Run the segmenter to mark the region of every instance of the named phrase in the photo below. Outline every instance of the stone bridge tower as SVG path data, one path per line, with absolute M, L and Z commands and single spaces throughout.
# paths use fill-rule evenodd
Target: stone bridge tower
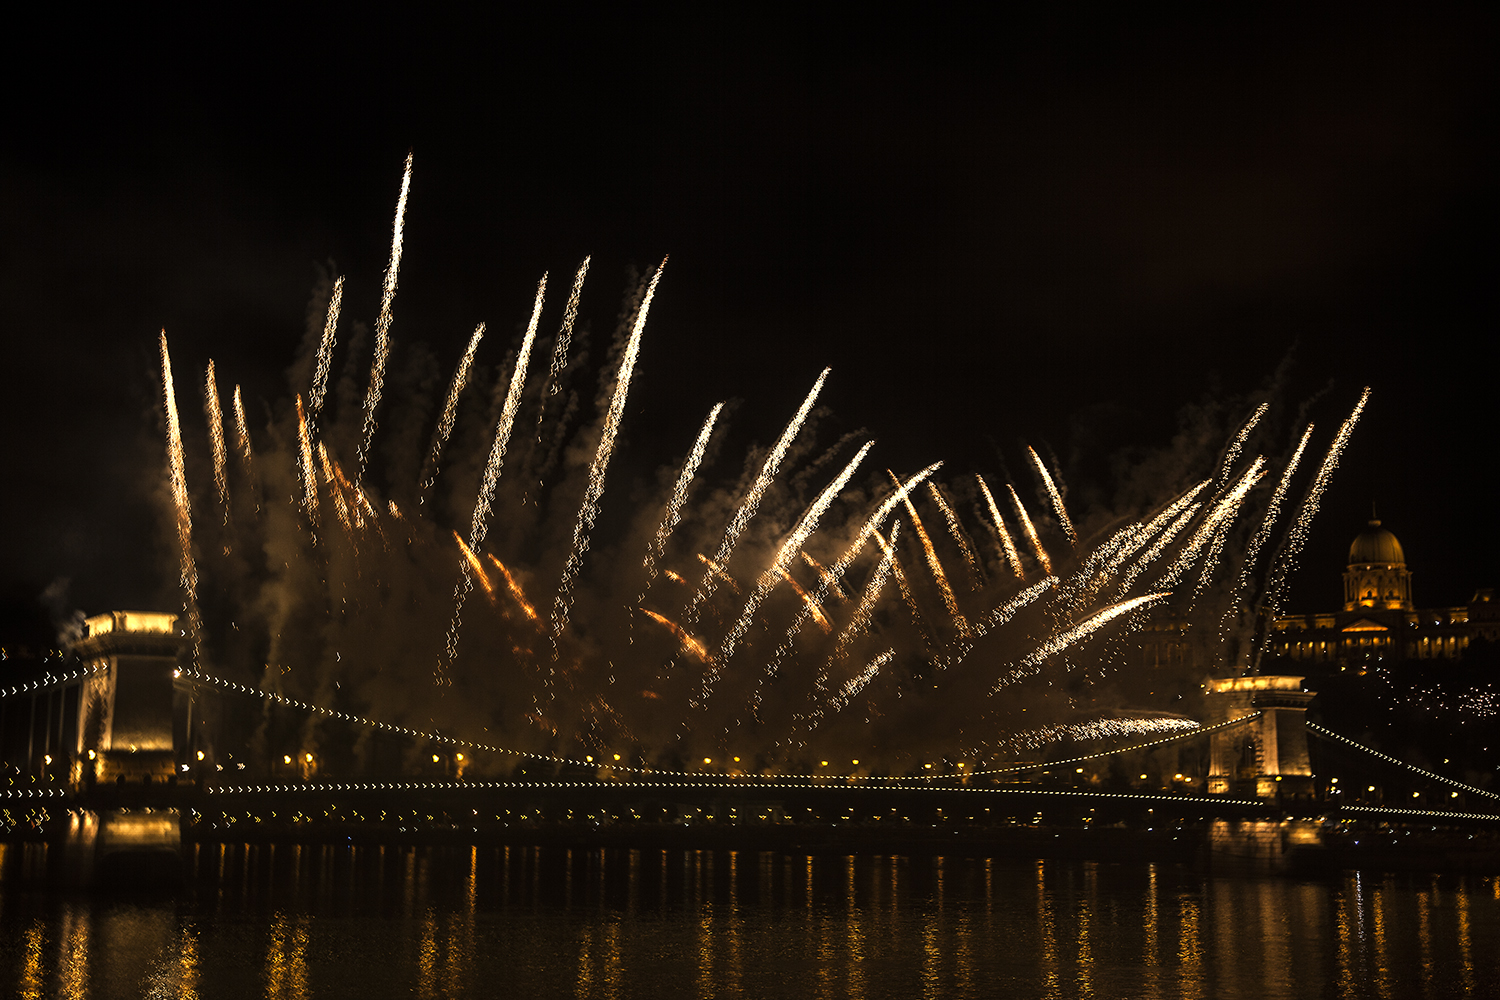
M 86 636 L 72 647 L 81 662 L 95 671 L 80 686 L 76 745 L 68 748 L 75 761 L 72 777 L 76 783 L 155 784 L 175 779 L 174 710 L 175 679 L 183 636 L 173 613 L 117 611 L 86 618 Z
M 1306 707 L 1316 693 L 1302 689 L 1303 676 L 1249 676 L 1210 681 L 1205 702 L 1205 725 L 1211 725 L 1261 713 L 1259 720 L 1211 734 L 1208 790 L 1210 794 L 1255 796 L 1261 798 L 1311 798 L 1314 793 L 1314 780 L 1309 757 L 1305 724 Z

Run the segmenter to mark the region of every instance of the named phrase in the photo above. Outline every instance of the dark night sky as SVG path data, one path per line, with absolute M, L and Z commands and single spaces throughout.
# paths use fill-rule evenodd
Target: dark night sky
M 595 255 L 588 310 L 597 331 L 613 322 L 626 267 L 673 255 L 649 324 L 626 432 L 637 455 L 680 453 L 714 399 L 744 398 L 736 420 L 760 440 L 772 439 L 823 365 L 834 368 L 825 397 L 847 427 L 869 427 L 882 463 L 909 469 L 941 457 L 957 472 L 994 466 L 993 441 L 1016 463 L 1022 439 L 1050 443 L 1084 492 L 1124 447 L 1165 445 L 1183 405 L 1253 391 L 1297 345 L 1285 392 L 1296 401 L 1332 384 L 1313 412 L 1326 439 L 1367 383 L 1376 393 L 1316 524 L 1290 603 L 1307 611 L 1334 606 L 1347 545 L 1375 503 L 1406 546 L 1420 604 L 1458 603 L 1500 580 L 1500 523 L 1494 505 L 1496 194 L 1495 15 L 1477 5 L 1394 14 L 1361 7 L 1290 22 L 1259 14 L 1018 22 L 945 20 L 848 21 L 756 7 L 739 16 L 554 8 L 549 17 L 466 24 L 312 16 L 201 28 L 178 21 L 50 22 L 8 44 L 0 157 L 0 333 L 5 344 L 0 505 L 4 628 L 23 633 L 47 584 L 68 577 L 68 602 L 92 612 L 164 601 L 159 519 L 143 484 L 163 467 L 153 372 L 156 331 L 172 337 L 184 414 L 202 416 L 186 386 L 209 357 L 253 399 L 279 397 L 321 261 L 348 275 L 345 316 L 373 320 L 403 156 L 417 157 L 395 322 L 395 346 L 425 340 L 450 365 L 477 320 L 492 324 L 491 363 L 524 317 L 541 270 L 562 284 L 584 254 Z

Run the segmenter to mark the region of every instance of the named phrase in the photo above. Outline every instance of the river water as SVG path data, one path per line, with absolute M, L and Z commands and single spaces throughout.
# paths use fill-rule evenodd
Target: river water
M 1321 880 L 1214 874 L 1179 865 L 885 856 L 805 856 L 755 852 L 215 845 L 188 848 L 195 873 L 184 893 L 158 897 L 62 892 L 29 879 L 45 870 L 44 846 L 0 846 L 0 993 L 25 997 L 288 997 L 831 997 L 1405 997 L 1481 995 L 1500 980 L 1500 878 L 1336 872 Z

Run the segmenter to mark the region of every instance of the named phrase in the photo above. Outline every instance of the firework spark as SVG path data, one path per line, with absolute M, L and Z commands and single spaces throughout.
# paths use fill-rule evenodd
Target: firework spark
M 1024 579 L 1024 571 L 1017 551 L 991 492 L 982 475 L 975 474 L 990 513 L 1003 560 L 1013 571 L 1017 579 Z
M 1159 581 L 1159 586 L 1172 587 L 1195 561 L 1205 545 L 1211 542 L 1221 526 L 1235 515 L 1249 491 L 1264 474 L 1265 458 L 1257 457 L 1231 490 L 1215 504 Z
M 667 629 L 672 635 L 678 639 L 683 648 L 706 665 L 712 667 L 713 661 L 711 656 L 702 642 L 680 626 L 660 614 L 645 608 L 638 609 Z
M 501 574 L 506 583 L 508 589 L 527 618 L 535 622 L 539 620 L 535 609 L 527 600 L 519 583 L 504 564 L 492 553 L 487 553 L 487 557 Z
M 704 455 L 716 421 L 725 404 L 721 401 L 713 407 L 704 422 L 674 486 L 667 505 L 667 509 L 643 560 L 643 566 L 647 574 L 647 581 L 636 603 L 644 601 L 646 592 L 657 575 L 656 565 L 663 555 L 672 532 L 681 520 L 681 512 L 688 496 L 689 490 Z
M 929 536 L 908 493 L 904 500 L 908 512 L 924 552 L 928 564 L 950 617 L 956 630 L 961 637 L 968 633 L 968 623 L 958 606 L 955 595 Z M 887 470 L 887 474 L 898 483 L 894 474 Z
M 184 594 L 184 606 L 188 620 L 188 632 L 192 643 L 194 667 L 198 664 L 201 654 L 201 622 L 197 599 L 198 574 L 192 551 L 192 524 L 180 425 L 174 390 L 169 351 L 165 330 L 161 331 L 159 345 L 168 438 L 168 457 L 170 490 L 173 498 L 179 548 L 179 582 Z
M 344 275 L 336 279 L 329 301 L 323 334 L 317 352 L 315 368 L 308 399 L 308 414 L 315 427 L 321 411 L 325 396 L 335 339 L 335 334 L 340 312 L 344 280 Z
M 802 559 L 811 567 L 818 576 L 827 593 L 832 595 L 841 602 L 846 601 L 848 597 L 837 579 L 835 579 L 831 572 L 804 550 L 801 554 Z
M 1009 492 L 1020 523 L 1032 547 L 1034 556 L 1046 574 L 1051 575 L 1052 571 L 1051 561 L 1041 543 L 1033 524 L 1013 486 L 1008 486 Z
M 1036 672 L 1044 660 L 1086 637 L 1114 619 L 1169 596 L 1171 592 L 1162 592 L 1140 596 L 1114 604 L 1079 623 L 1052 636 L 1037 647 L 1032 653 L 1020 660 L 1010 672 L 1002 677 L 991 691 L 992 695 L 1006 687 Z
M 780 577 L 787 583 L 825 634 L 831 633 L 832 625 L 823 609 L 816 602 L 813 596 L 803 588 L 787 568 L 780 568 L 779 573 Z
M 299 476 L 303 489 L 303 503 L 313 540 L 317 540 L 318 506 L 318 495 L 312 455 L 311 439 L 300 393 L 296 398 L 296 408 L 298 420 L 299 464 Z
M 1033 447 L 1028 446 L 1027 451 L 1050 499 L 1059 522 L 1071 544 L 1076 545 L 1078 541 L 1078 536 L 1066 511 L 1062 496 L 1052 477 Z
M 419 503 L 425 502 L 426 495 L 436 480 L 441 452 L 451 434 L 456 418 L 458 401 L 468 382 L 475 354 L 487 326 L 482 321 L 476 327 L 465 351 L 454 373 L 441 415 L 435 428 L 429 452 L 419 476 L 420 490 Z
M 404 218 L 410 186 L 412 170 L 412 153 L 406 159 L 400 193 L 393 223 L 391 255 L 382 286 L 382 301 L 376 324 L 376 336 L 375 349 L 364 407 L 363 426 L 357 455 L 358 465 L 357 480 L 362 481 L 369 456 L 369 451 L 376 426 L 375 414 L 382 394 L 385 367 L 390 353 L 390 339 L 389 332 L 392 320 L 392 305 L 397 288 L 402 249 Z
M 824 679 L 834 663 L 846 658 L 851 642 L 867 633 L 871 625 L 877 601 L 891 575 L 896 559 L 895 544 L 898 540 L 900 521 L 893 523 L 889 544 L 883 539 L 878 539 L 883 551 L 881 559 L 867 581 L 855 611 L 838 636 L 833 653 L 829 658 L 819 679 L 818 688 L 824 688 Z
M 470 571 L 479 581 L 483 590 L 492 603 L 495 601 L 494 587 L 481 562 L 465 542 L 456 530 L 452 534 L 461 551 L 462 556 Z
M 223 414 L 216 383 L 214 363 L 212 359 L 208 361 L 205 383 L 205 413 L 209 430 L 215 481 L 219 503 L 224 510 L 224 523 L 229 523 L 230 513 L 228 507 L 227 449 L 225 440 Z
M 774 478 L 787 451 L 810 411 L 831 369 L 824 368 L 798 410 L 767 457 L 756 479 L 736 510 L 724 534 L 713 560 L 716 564 L 727 565 L 741 534 L 758 509 L 760 501 Z M 683 617 L 690 624 L 696 621 L 698 608 L 713 592 L 713 577 L 706 572 Z
M 615 389 L 590 471 L 590 477 L 574 528 L 572 545 L 554 600 L 550 623 L 554 661 L 559 653 L 557 643 L 568 623 L 569 612 L 574 598 L 574 585 L 589 546 L 589 535 L 597 519 L 607 471 L 617 437 L 634 368 L 639 352 L 641 339 L 651 304 L 666 262 L 665 257 L 651 279 L 636 315 L 636 319 L 617 373 Z
M 936 483 L 929 481 L 927 485 L 931 496 L 945 519 L 951 536 L 960 548 L 970 578 L 971 590 L 979 590 L 984 584 L 984 575 L 975 551 L 957 515 Z
M 236 384 L 233 394 L 233 408 L 235 416 L 237 437 L 239 449 L 247 479 L 252 479 L 254 469 L 251 442 L 245 412 L 242 401 L 240 385 Z

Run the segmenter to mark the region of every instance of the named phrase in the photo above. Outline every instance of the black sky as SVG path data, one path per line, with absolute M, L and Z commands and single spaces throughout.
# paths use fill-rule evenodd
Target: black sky
M 160 523 L 145 485 L 163 465 L 153 370 L 156 331 L 167 328 L 183 382 L 209 358 L 252 399 L 279 397 L 320 264 L 347 274 L 346 316 L 373 318 L 403 156 L 417 158 L 395 324 L 396 347 L 423 340 L 449 365 L 479 319 L 507 336 L 523 321 L 540 271 L 560 277 L 594 254 L 590 315 L 597 330 L 612 322 L 627 268 L 673 255 L 651 318 L 627 430 L 641 453 L 681 451 L 713 400 L 740 396 L 746 433 L 772 438 L 823 365 L 834 368 L 825 398 L 847 427 L 869 427 L 881 462 L 908 468 L 942 457 L 957 471 L 994 465 L 996 444 L 1015 462 L 1022 439 L 1049 443 L 1084 492 L 1125 448 L 1165 445 L 1184 404 L 1236 397 L 1264 385 L 1295 345 L 1288 397 L 1321 396 L 1312 414 L 1329 434 L 1367 383 L 1376 393 L 1317 523 L 1291 602 L 1310 611 L 1335 605 L 1346 547 L 1374 503 L 1405 545 L 1420 604 L 1458 603 L 1500 579 L 1500 527 L 1494 514 L 1496 16 L 1480 5 L 1416 11 L 1332 10 L 1294 20 L 1253 13 L 988 20 L 846 17 L 748 7 L 734 14 L 574 7 L 481 22 L 323 13 L 212 26 L 142 16 L 40 23 L 6 43 L 7 119 L 0 140 L 0 336 L 5 346 L 0 504 L 5 628 L 22 630 L 44 587 L 68 578 L 67 602 L 90 610 L 160 603 L 171 580 L 155 552 Z

